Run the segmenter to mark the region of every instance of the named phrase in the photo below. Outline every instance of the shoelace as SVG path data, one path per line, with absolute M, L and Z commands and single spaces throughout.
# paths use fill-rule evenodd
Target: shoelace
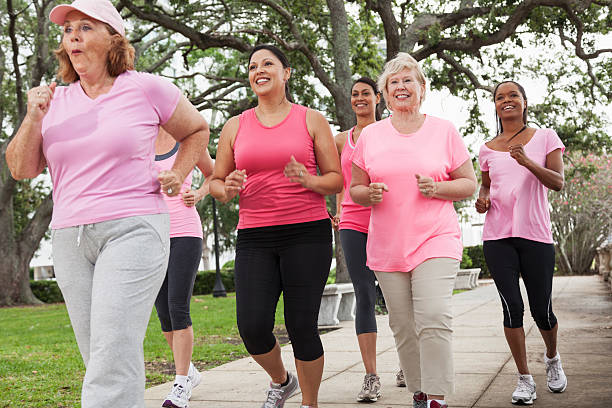
M 267 397 L 266 401 L 264 405 L 265 408 L 275 408 L 275 405 L 278 400 L 282 398 L 283 390 L 274 388 L 270 388 L 267 392 Z
M 184 397 L 184 394 L 186 394 L 186 390 L 182 385 L 178 384 L 174 384 L 172 391 L 172 393 L 178 397 Z
M 547 364 L 546 368 L 547 372 L 548 379 L 554 381 L 558 380 L 560 376 L 560 373 L 558 361 L 554 361 Z
M 531 383 L 526 379 L 520 377 L 518 383 L 518 388 L 520 392 L 525 392 L 531 394 L 533 391 L 533 387 Z
M 362 389 L 362 391 L 367 391 L 372 389 L 375 381 L 375 376 L 366 376 Z

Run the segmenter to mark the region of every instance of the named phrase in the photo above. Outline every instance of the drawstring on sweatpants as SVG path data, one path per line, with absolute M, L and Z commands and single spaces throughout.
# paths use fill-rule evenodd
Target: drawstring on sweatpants
M 77 238 L 77 247 L 79 247 L 84 228 L 84 225 L 79 225 L 78 233 Z

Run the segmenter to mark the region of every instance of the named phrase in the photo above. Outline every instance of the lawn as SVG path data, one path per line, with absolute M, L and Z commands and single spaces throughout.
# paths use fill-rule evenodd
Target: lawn
M 0 390 L 0 408 L 80 408 L 80 391 L 84 368 L 74 337 L 64 304 L 54 304 L 34 307 L 0 308 Z M 193 360 L 199 368 L 204 370 L 247 355 L 238 334 L 235 319 L 235 294 L 229 294 L 227 298 L 214 298 L 210 295 L 193 297 L 191 307 L 195 339 Z M 153 311 L 144 344 L 147 373 L 147 387 L 173 379 L 172 355 L 161 333 L 158 319 Z M 277 326 L 283 323 L 282 298 L 276 314 Z

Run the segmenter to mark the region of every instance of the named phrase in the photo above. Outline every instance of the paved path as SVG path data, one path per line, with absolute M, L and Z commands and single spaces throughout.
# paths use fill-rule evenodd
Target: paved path
M 569 382 L 566 392 L 562 394 L 552 394 L 547 391 L 543 358 L 544 346 L 537 328 L 529 315 L 525 317 L 525 329 L 528 334 L 527 344 L 530 368 L 538 386 L 538 398 L 534 407 L 569 408 L 587 407 L 592 408 L 612 406 L 612 297 L 606 285 L 596 276 L 554 278 L 554 309 L 559 321 L 560 351 Z M 456 375 L 456 393 L 447 398 L 450 408 L 475 407 L 510 407 L 511 394 L 516 384 L 516 370 L 503 335 L 501 307 L 494 285 L 487 285 L 453 296 L 454 326 L 454 352 Z M 341 329 L 322 335 L 326 362 L 319 398 L 320 408 L 340 408 L 372 406 L 382 408 L 411 407 L 411 397 L 406 389 L 395 387 L 395 376 L 398 366 L 394 343 L 385 317 L 379 317 L 378 369 L 382 384 L 383 397 L 375 404 L 364 405 L 356 402 L 355 398 L 360 388 L 364 374 L 352 321 L 346 323 Z M 189 408 L 260 408 L 264 398 L 268 380 L 265 374 L 251 358 L 244 358 L 204 372 L 203 383 L 194 390 Z M 170 388 L 170 383 L 148 389 L 146 393 L 147 408 L 157 408 Z M 283 358 L 289 370 L 295 371 L 290 345 L 283 347 Z M 300 394 L 290 399 L 285 406 L 289 408 L 300 407 Z

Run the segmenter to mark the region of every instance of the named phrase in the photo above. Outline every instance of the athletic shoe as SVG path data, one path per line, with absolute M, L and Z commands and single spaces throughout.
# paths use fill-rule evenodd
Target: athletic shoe
M 532 405 L 534 401 L 537 398 L 536 393 L 536 385 L 531 376 L 529 375 L 520 375 L 519 373 L 519 377 L 516 389 L 515 390 L 512 395 L 512 404 L 519 405 Z
M 357 401 L 362 402 L 374 402 L 378 400 L 381 396 L 380 387 L 381 389 L 380 379 L 378 375 L 374 374 L 365 374 L 364 380 L 361 391 L 358 393 Z
M 296 377 L 291 374 L 292 373 L 287 372 L 288 380 L 288 384 L 285 386 L 281 386 L 280 384 L 270 383 L 270 387 L 267 393 L 267 397 L 264 403 L 261 408 L 281 408 L 289 397 L 297 391 L 298 387 L 298 381 Z
M 448 408 L 448 405 L 446 404 L 441 404 L 437 401 L 436 400 L 432 400 L 430 403 L 429 408 Z
M 188 372 L 188 377 L 190 380 L 192 384 L 192 388 L 194 388 L 200 384 L 201 382 L 202 375 L 201 374 L 197 369 L 191 361 L 190 364 Z
M 175 383 L 172 388 L 170 392 L 167 396 L 162 406 L 168 408 L 188 408 L 188 402 L 191 396 L 192 384 L 188 377 L 184 385 Z
M 397 372 L 396 377 L 396 385 L 399 387 L 406 387 L 406 384 L 403 372 L 403 370 L 401 369 Z
M 564 392 L 567 386 L 567 378 L 562 367 L 559 353 L 558 353 L 553 359 L 548 359 L 545 354 L 544 359 L 546 364 L 547 382 L 547 386 L 550 392 L 557 393 Z
M 428 408 L 427 398 L 427 394 L 421 391 L 416 391 L 413 395 L 413 408 Z

